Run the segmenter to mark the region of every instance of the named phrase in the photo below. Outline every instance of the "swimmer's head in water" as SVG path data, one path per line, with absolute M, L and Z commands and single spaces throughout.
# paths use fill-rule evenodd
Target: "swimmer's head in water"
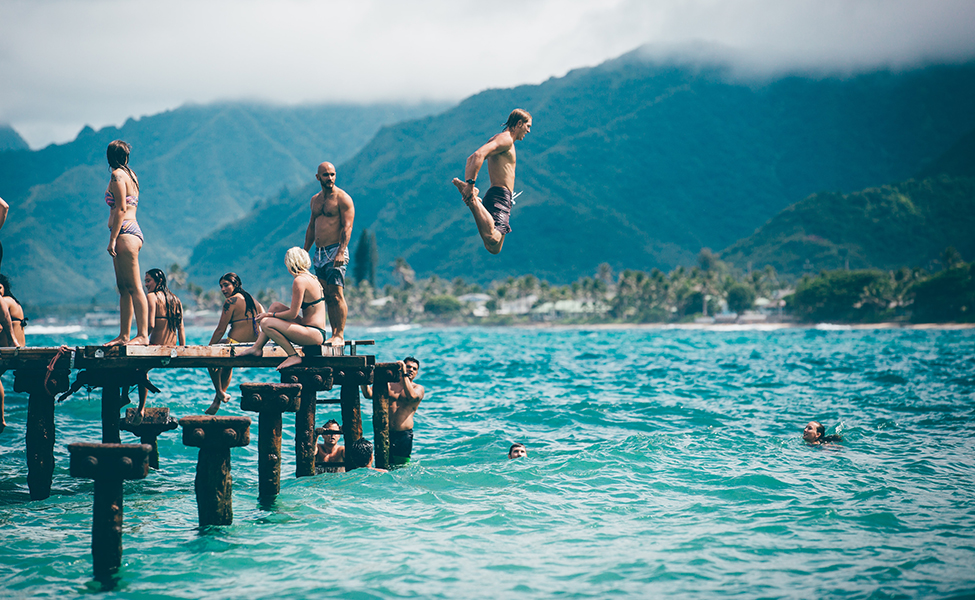
M 285 259 L 285 264 L 289 271 L 294 275 L 304 272 L 308 272 L 311 265 L 311 259 L 306 251 L 299 247 L 292 247 L 287 251 Z
M 415 377 L 419 370 L 419 366 L 420 364 L 419 360 L 412 356 L 408 356 L 402 360 L 406 368 L 406 375 L 410 376 L 411 378 Z
M 820 422 L 812 421 L 805 426 L 803 433 L 803 439 L 808 443 L 815 443 L 821 441 L 823 436 L 825 433 L 825 428 Z
M 508 459 L 514 459 L 528 456 L 527 455 L 527 451 L 525 445 L 518 443 L 514 443 L 510 448 L 508 454 Z
M 338 438 L 341 434 L 341 429 L 337 421 L 331 419 L 325 423 L 323 427 L 317 430 L 317 434 L 324 437 L 325 441 L 332 441 L 333 443 L 337 442 Z
M 347 470 L 367 467 L 371 465 L 373 457 L 373 446 L 366 438 L 360 438 L 347 446 L 346 451 L 347 466 Z

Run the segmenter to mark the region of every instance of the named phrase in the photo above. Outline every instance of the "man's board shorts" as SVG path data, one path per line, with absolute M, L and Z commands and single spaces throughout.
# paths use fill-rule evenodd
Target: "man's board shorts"
M 313 258 L 313 264 L 316 276 L 327 285 L 333 285 L 344 287 L 344 279 L 349 259 L 348 248 L 344 253 L 344 261 L 341 266 L 335 267 L 334 263 L 339 245 L 339 243 L 323 247 L 317 248 Z
M 413 433 L 413 428 L 400 431 L 390 431 L 390 465 L 404 465 L 409 463 L 412 451 Z
M 503 186 L 492 186 L 482 199 L 482 204 L 492 217 L 497 231 L 503 235 L 511 232 L 511 228 L 509 223 L 512 204 L 512 192 Z

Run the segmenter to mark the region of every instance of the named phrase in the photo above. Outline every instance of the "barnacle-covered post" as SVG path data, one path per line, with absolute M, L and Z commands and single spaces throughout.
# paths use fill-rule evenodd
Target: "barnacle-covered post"
M 390 438 L 389 419 L 389 382 L 399 381 L 401 373 L 399 363 L 380 363 L 375 366 L 373 392 L 372 396 L 373 402 L 373 422 L 375 445 L 375 467 L 382 469 L 389 469 Z
M 70 456 L 70 474 L 74 477 L 94 479 L 94 504 L 92 526 L 92 553 L 94 574 L 97 579 L 102 579 L 117 571 L 121 564 L 122 549 L 123 495 L 123 479 L 143 479 L 148 473 L 148 458 L 151 448 L 144 444 L 113 444 L 77 443 L 68 445 Z
M 133 426 L 133 422 L 137 409 L 129 407 L 126 412 L 126 417 L 120 421 L 119 428 L 140 437 L 141 443 L 151 446 L 149 458 L 149 467 L 155 469 L 159 469 L 159 456 L 157 438 L 161 433 L 175 429 L 179 426 L 177 420 L 171 417 L 169 407 L 145 407 L 144 416 L 141 423 Z
M 280 490 L 282 431 L 282 412 L 296 412 L 299 407 L 302 384 L 242 383 L 240 387 L 242 395 L 241 402 L 241 410 L 258 412 L 258 457 L 259 479 L 259 498 L 268 498 L 277 495 Z M 314 454 L 312 460 L 314 464 Z
M 301 388 L 300 395 L 300 402 L 295 419 L 295 433 L 296 477 L 311 476 L 316 475 L 315 468 L 316 441 L 315 432 L 315 415 L 317 399 L 317 392 L 331 390 L 333 385 L 333 370 L 329 367 L 311 367 L 297 366 L 282 370 L 281 377 L 281 383 L 299 384 Z
M 195 486 L 200 526 L 233 524 L 232 498 L 232 485 L 230 451 L 231 447 L 241 447 L 249 444 L 249 429 L 251 421 L 249 417 L 230 417 L 202 415 L 185 417 L 179 420 L 179 424 L 183 429 L 183 441 L 185 445 L 199 448 Z
M 19 369 L 15 372 L 14 391 L 29 394 L 26 430 L 26 443 L 28 474 L 27 479 L 31 500 L 42 500 L 50 496 L 52 486 L 54 466 L 55 420 L 54 416 L 55 394 L 66 391 L 69 385 L 69 371 L 65 368 L 51 371 L 49 377 L 46 370 Z

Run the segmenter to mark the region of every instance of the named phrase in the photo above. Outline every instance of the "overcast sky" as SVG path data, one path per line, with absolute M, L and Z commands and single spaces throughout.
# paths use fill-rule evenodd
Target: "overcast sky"
M 746 73 L 765 75 L 791 71 L 846 74 L 879 67 L 905 68 L 931 63 L 954 63 L 975 58 L 975 0 L 257 0 L 0 0 L 0 122 L 10 123 L 34 147 L 71 140 L 86 123 L 96 128 L 191 103 L 244 99 L 278 103 L 458 100 L 485 89 L 540 82 L 578 67 L 595 65 L 647 43 L 659 54 L 697 53 L 733 61 Z

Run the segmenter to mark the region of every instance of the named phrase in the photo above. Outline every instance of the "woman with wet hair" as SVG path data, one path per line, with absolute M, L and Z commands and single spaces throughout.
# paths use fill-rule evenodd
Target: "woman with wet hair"
M 839 435 L 825 435 L 826 427 L 818 421 L 810 421 L 805 427 L 803 433 L 803 440 L 808 444 L 813 445 L 817 445 L 838 442 L 842 439 Z
M 3 329 L 0 333 L 0 346 L 22 347 L 26 346 L 24 331 L 24 326 L 27 322 L 22 306 L 12 294 L 9 281 L 5 275 L 0 274 L 0 307 L 3 315 L 0 319 L 0 325 Z M 0 381 L 0 434 L 6 428 L 5 416 L 5 391 Z M 4 371 L 0 370 L 0 376 Z
M 139 183 L 135 174 L 128 165 L 130 146 L 125 141 L 115 140 L 108 145 L 107 157 L 111 170 L 111 179 L 104 199 L 110 210 L 108 225 L 110 236 L 107 251 L 112 257 L 120 299 L 120 335 L 107 343 L 108 346 L 127 344 L 144 345 L 149 343 L 148 328 L 148 309 L 147 298 L 142 287 L 138 257 L 144 241 L 143 233 L 136 219 L 136 213 L 139 202 Z M 132 316 L 136 318 L 137 336 L 130 340 Z
M 250 343 L 256 341 L 260 332 L 257 320 L 257 316 L 264 311 L 264 307 L 243 289 L 241 279 L 236 273 L 230 272 L 220 278 L 219 282 L 220 290 L 226 298 L 220 320 L 213 333 L 209 345 Z M 233 372 L 232 368 L 210 368 L 209 372 L 216 392 L 212 405 L 206 410 L 206 414 L 216 414 L 222 402 L 230 400 L 228 390 Z
M 145 273 L 145 283 L 148 303 L 149 343 L 153 345 L 163 345 L 168 346 L 185 345 L 185 332 L 183 320 L 183 310 L 180 300 L 169 290 L 165 273 L 159 269 L 151 269 Z

